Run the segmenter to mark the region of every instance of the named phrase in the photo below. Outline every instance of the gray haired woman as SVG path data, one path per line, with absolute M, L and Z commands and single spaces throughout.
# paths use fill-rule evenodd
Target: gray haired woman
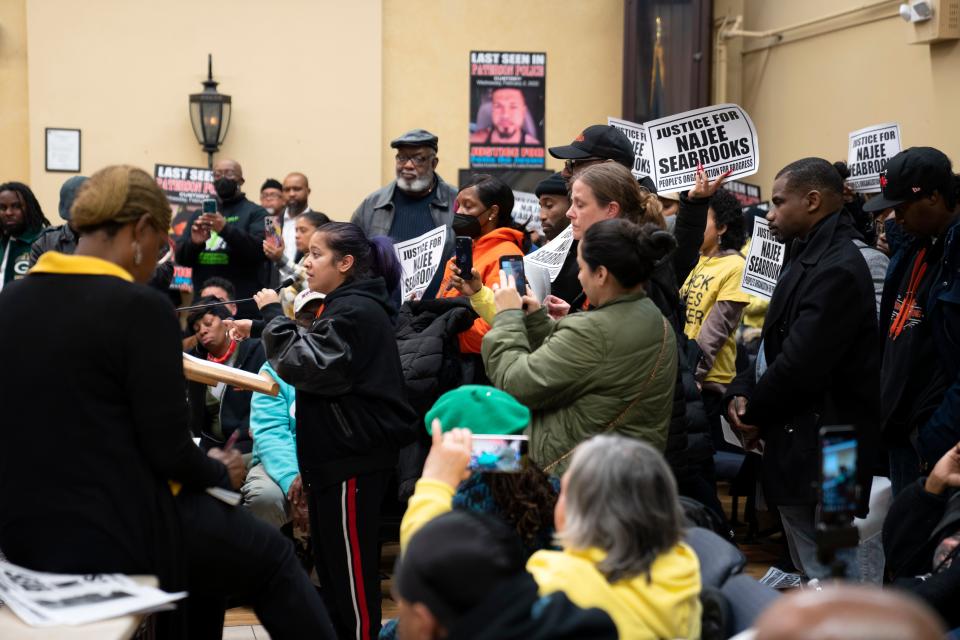
M 614 435 L 599 435 L 577 446 L 569 468 L 563 479 L 554 519 L 561 551 L 540 550 L 531 556 L 526 566 L 543 596 L 561 590 L 578 606 L 600 608 L 611 616 L 622 639 L 700 637 L 700 568 L 695 552 L 681 540 L 682 517 L 675 480 L 660 451 L 641 441 Z M 465 473 L 471 450 L 470 431 L 455 428 L 439 437 L 435 434 L 434 443 L 401 526 L 402 548 L 424 523 L 450 509 L 454 491 Z

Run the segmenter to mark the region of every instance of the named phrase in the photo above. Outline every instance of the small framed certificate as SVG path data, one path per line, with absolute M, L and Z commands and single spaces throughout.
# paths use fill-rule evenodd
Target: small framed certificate
M 45 128 L 45 166 L 47 172 L 70 172 L 79 173 L 81 169 L 81 129 Z

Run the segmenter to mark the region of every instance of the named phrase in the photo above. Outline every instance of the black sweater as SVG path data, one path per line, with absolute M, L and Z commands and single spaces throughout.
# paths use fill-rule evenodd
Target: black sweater
M 221 463 L 205 456 L 192 442 L 187 427 L 179 330 L 171 304 L 155 291 L 113 276 L 37 273 L 6 286 L 0 296 L 0 359 L 7 370 L 0 388 L 0 442 L 0 546 L 10 561 L 38 570 L 72 573 L 117 572 L 159 575 L 162 588 L 182 587 L 179 521 L 168 480 L 176 480 L 188 487 L 226 486 L 226 470 Z
M 326 296 L 322 315 L 305 331 L 283 315 L 280 303 L 268 305 L 260 311 L 268 323 L 262 335 L 268 361 L 280 377 L 296 388 L 297 451 L 300 468 L 307 482 L 321 486 L 334 484 L 359 474 L 392 468 L 396 465 L 399 448 L 413 441 L 418 418 L 408 403 L 392 319 L 396 316 L 382 277 L 345 283 Z

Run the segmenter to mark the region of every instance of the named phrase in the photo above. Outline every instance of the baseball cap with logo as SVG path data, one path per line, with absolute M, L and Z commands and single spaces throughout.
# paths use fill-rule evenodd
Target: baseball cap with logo
M 937 149 L 929 147 L 911 147 L 890 158 L 880 177 L 881 187 L 881 194 L 872 198 L 864 204 L 863 211 L 873 212 L 895 207 L 906 202 L 930 195 L 935 191 L 942 192 L 951 187 L 953 174 L 950 160 L 946 155 Z
M 623 133 L 611 125 L 593 125 L 588 127 L 569 145 L 549 148 L 549 153 L 554 157 L 560 159 L 573 159 L 598 158 L 613 160 L 623 165 L 629 169 L 633 168 L 635 156 L 633 145 Z

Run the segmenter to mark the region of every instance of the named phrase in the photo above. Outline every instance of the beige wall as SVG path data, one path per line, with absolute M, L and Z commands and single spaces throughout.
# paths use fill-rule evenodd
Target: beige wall
M 384 0 L 382 145 L 385 150 L 380 178 L 385 182 L 394 178 L 394 163 L 389 141 L 409 129 L 423 127 L 439 136 L 439 173 L 454 183 L 458 169 L 468 167 L 469 79 L 469 54 L 471 50 L 546 52 L 546 145 L 551 146 L 568 144 L 587 125 L 606 122 L 607 116 L 621 116 L 623 35 L 623 0 Z M 559 170 L 561 163 L 547 155 L 547 167 Z
M 68 175 L 44 171 L 44 126 L 82 129 L 82 171 L 86 175 L 110 163 L 132 163 L 152 172 L 154 162 L 206 166 L 206 157 L 193 135 L 188 114 L 188 94 L 201 91 L 208 51 L 214 55 L 214 74 L 222 92 L 232 96 L 234 108 L 229 133 L 218 157 L 234 157 L 243 164 L 247 194 L 256 201 L 262 181 L 298 169 L 311 177 L 311 204 L 340 218 L 348 216 L 362 196 L 380 181 L 381 141 L 381 0 L 296 0 L 267 4 L 253 0 L 168 0 L 162 3 L 120 2 L 113 0 L 27 0 L 27 17 L 30 124 L 30 180 L 48 214 L 55 212 L 59 186 Z
M 26 0 L 3 0 L 0 4 L 0 105 L 0 138 L 2 145 L 0 156 L 0 182 L 12 180 L 28 182 L 30 153 L 28 134 Z
M 761 146 L 761 170 L 758 176 L 744 179 L 760 184 L 765 198 L 769 196 L 774 174 L 784 165 L 803 156 L 816 155 L 832 160 L 846 159 L 848 132 L 867 126 L 890 121 L 899 122 L 905 146 L 929 145 L 941 148 L 960 168 L 960 126 L 956 123 L 960 96 L 960 41 L 929 45 L 907 45 L 908 25 L 897 17 L 879 18 L 897 11 L 895 2 L 873 10 L 790 34 L 782 44 L 743 55 L 740 101 L 757 125 Z M 810 0 L 802 2 L 743 0 L 745 29 L 762 31 L 781 27 L 865 4 L 862 0 Z M 727 7 L 738 3 L 719 0 L 715 1 L 715 17 L 722 17 Z M 745 38 L 742 44 L 745 52 L 768 41 Z M 865 24 L 850 26 L 861 19 L 872 21 Z

